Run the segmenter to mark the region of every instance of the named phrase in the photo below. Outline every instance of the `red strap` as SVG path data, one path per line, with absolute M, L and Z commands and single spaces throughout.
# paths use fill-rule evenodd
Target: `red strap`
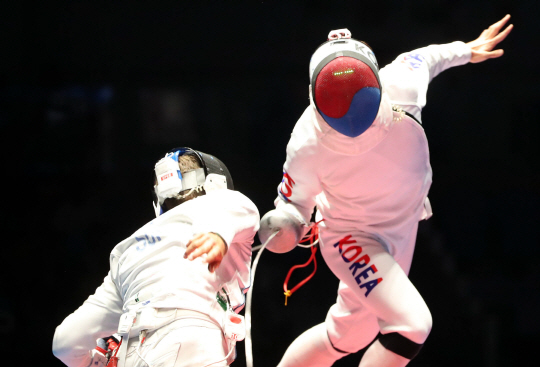
M 119 350 L 123 340 L 123 338 L 121 338 L 119 342 L 114 349 L 114 353 L 113 356 L 110 357 L 106 367 L 117 367 L 118 361 L 118 357 L 116 356 Z
M 317 247 L 315 245 L 310 248 L 311 250 L 311 255 L 307 262 L 301 265 L 296 265 L 291 268 L 288 273 L 284 282 L 285 305 L 287 305 L 287 299 L 297 290 L 313 277 L 317 269 L 317 265 L 316 258 Z M 300 282 L 290 290 L 288 288 L 288 283 L 292 273 L 295 269 L 302 268 L 307 266 L 313 261 L 314 263 L 314 267 L 313 271 L 310 275 Z M 323 220 L 312 224 L 308 233 L 299 243 L 307 243 L 312 244 L 318 240 L 319 235 L 319 231 L 318 224 Z
M 107 351 L 98 346 L 96 346 L 95 349 L 96 350 L 105 356 L 106 356 L 107 352 Z
M 107 340 L 108 348 L 108 349 L 112 351 L 118 348 L 119 345 L 114 338 L 110 338 Z

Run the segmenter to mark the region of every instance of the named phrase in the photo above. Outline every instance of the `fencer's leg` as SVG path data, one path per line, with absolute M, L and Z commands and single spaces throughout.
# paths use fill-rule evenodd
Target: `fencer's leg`
M 333 347 L 338 350 L 350 353 L 356 352 L 364 348 L 372 342 L 377 336 L 379 332 L 379 326 L 377 317 L 364 307 L 353 289 L 350 289 L 342 280 L 339 284 L 338 295 L 336 302 L 329 310 L 325 322 L 327 328 L 328 336 Z
M 382 366 L 395 367 L 405 366 L 418 352 L 431 330 L 431 315 L 424 301 L 401 267 L 379 242 L 359 235 L 338 235 L 334 238 L 328 237 L 321 249 L 324 257 L 331 270 L 356 294 L 358 300 L 369 312 L 377 317 L 382 337 L 369 348 L 361 362 L 360 367 Z M 341 349 L 339 340 L 335 346 Z
M 377 315 L 382 335 L 365 353 L 359 367 L 402 367 L 407 365 L 409 361 L 417 355 L 430 332 L 432 325 L 432 319 L 428 308 L 423 299 L 401 268 L 396 264 L 391 265 L 391 259 L 386 259 L 386 266 L 384 258 L 378 261 L 386 270 L 383 276 L 386 282 L 380 289 L 374 289 L 370 305 L 374 308 L 373 312 Z
M 376 367 L 403 367 L 407 365 L 411 360 L 394 353 L 387 349 L 377 340 L 371 345 L 365 353 L 360 363 L 360 367 Z
M 278 366 L 279 367 L 329 367 L 337 360 L 347 355 L 349 353 L 340 352 L 333 347 L 328 337 L 325 324 L 321 323 L 306 331 L 293 341 L 293 342 L 288 348 Z
M 177 320 L 163 327 L 149 333 L 144 343 L 139 349 L 139 353 L 135 352 L 141 341 L 137 337 L 129 339 L 128 350 L 124 367 L 166 366 L 177 367 L 200 367 L 212 363 L 212 367 L 219 367 L 228 366 L 228 362 L 224 359 L 228 351 L 228 346 L 223 336 L 221 328 L 209 321 L 200 319 L 187 318 Z

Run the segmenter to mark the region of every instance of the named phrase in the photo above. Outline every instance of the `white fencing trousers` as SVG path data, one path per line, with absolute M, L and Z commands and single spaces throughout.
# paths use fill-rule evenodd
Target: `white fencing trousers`
M 148 367 L 147 361 L 153 367 L 201 367 L 213 362 L 224 359 L 228 351 L 228 345 L 220 327 L 210 321 L 200 319 L 184 318 L 175 321 L 165 326 L 148 333 L 144 342 L 139 351 L 144 360 L 137 355 L 136 350 L 139 343 L 138 335 L 129 339 L 125 367 Z M 214 367 L 228 366 L 227 361 L 223 361 L 210 366 Z
M 431 329 L 432 321 L 430 312 L 422 297 L 409 280 L 406 273 L 410 267 L 416 234 L 410 237 L 403 252 L 403 259 L 396 260 L 381 243 L 363 232 L 338 233 L 325 230 L 320 233 L 320 244 L 321 252 L 328 266 L 340 280 L 337 301 L 329 310 L 325 322 L 308 330 L 302 334 L 290 345 L 280 363 L 279 367 L 330 366 L 339 358 L 364 348 L 375 339 L 378 334 L 398 333 L 417 344 L 423 344 Z M 375 342 L 365 353 L 360 366 L 397 367 L 405 366 L 409 360 L 384 348 L 379 342 Z
M 363 232 L 339 233 L 324 231 L 321 235 L 321 252 L 328 266 L 340 280 L 337 301 L 330 309 L 325 322 L 330 340 L 335 348 L 347 352 L 355 352 L 367 346 L 377 335 L 379 331 L 383 334 L 396 332 L 418 344 L 423 344 L 431 329 L 432 321 L 430 312 L 422 297 L 407 276 L 412 258 L 412 254 L 398 263 L 383 245 Z M 414 247 L 414 237 L 409 245 Z

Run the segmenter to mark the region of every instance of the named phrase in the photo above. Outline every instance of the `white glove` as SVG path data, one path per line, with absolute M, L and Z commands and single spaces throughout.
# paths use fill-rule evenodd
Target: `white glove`
M 281 209 L 274 209 L 265 214 L 260 221 L 260 228 L 258 232 L 259 240 L 264 244 L 272 234 L 279 231 L 279 232 L 267 245 L 265 248 L 275 253 L 283 253 L 291 251 L 303 237 L 306 228 L 307 228 L 302 220 L 290 213 Z

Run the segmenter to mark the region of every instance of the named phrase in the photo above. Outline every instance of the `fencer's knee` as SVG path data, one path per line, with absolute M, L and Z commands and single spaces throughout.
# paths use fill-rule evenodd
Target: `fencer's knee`
M 339 353 L 343 353 L 348 354 L 355 353 L 366 347 L 368 345 L 377 337 L 378 331 L 371 332 L 368 330 L 360 335 L 340 335 L 340 336 L 333 334 L 328 330 L 327 337 L 330 346 Z M 352 325 L 353 328 L 358 325 Z
M 389 325 L 381 327 L 381 333 L 385 334 L 393 332 L 396 332 L 402 335 L 408 339 L 418 344 L 423 344 L 427 338 L 432 328 L 432 324 L 433 322 L 431 314 L 427 306 L 424 302 L 423 304 L 417 304 L 415 308 L 411 308 L 398 319 L 394 321 Z
M 431 331 L 433 322 L 431 314 L 427 308 L 424 313 L 418 317 L 414 318 L 411 322 L 409 326 L 410 330 L 406 333 L 404 333 L 406 337 L 416 343 L 421 344 L 425 342 Z
M 330 334 L 325 323 L 321 324 L 317 325 L 317 331 L 320 336 L 321 340 L 323 340 L 325 346 L 328 353 L 337 359 L 338 359 L 352 352 L 342 350 L 336 347 L 334 342 L 330 336 Z
M 334 340 L 329 333 L 327 333 L 326 337 L 328 341 L 328 345 L 329 349 L 338 353 L 347 354 L 358 352 L 356 350 L 354 351 L 346 351 L 341 349 L 337 346 L 339 339 L 334 338 Z
M 399 332 L 392 332 L 381 335 L 378 339 L 383 346 L 396 354 L 408 359 L 413 359 L 418 354 L 431 331 L 432 327 L 432 318 L 430 313 L 428 311 L 422 315 L 424 317 L 418 317 L 408 323 L 406 330 Z
M 420 351 L 423 346 L 423 343 L 416 343 L 402 335 L 396 332 L 391 332 L 393 333 L 384 334 L 379 337 L 378 340 L 383 347 L 392 352 L 400 356 L 410 360 L 414 358 Z
M 433 323 L 432 317 L 431 313 L 428 313 L 428 314 L 425 321 L 423 325 L 423 329 L 424 341 L 426 340 L 432 329 Z

